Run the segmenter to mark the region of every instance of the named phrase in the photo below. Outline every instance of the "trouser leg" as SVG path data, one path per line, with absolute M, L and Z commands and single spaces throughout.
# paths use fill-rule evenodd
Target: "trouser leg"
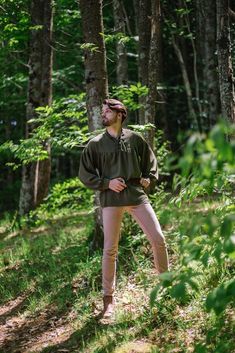
M 143 204 L 135 206 L 128 207 L 128 212 L 130 213 L 140 226 L 150 242 L 152 247 L 154 258 L 154 263 L 158 274 L 162 273 L 168 270 L 169 268 L 168 256 L 165 239 L 163 234 L 158 220 L 152 207 L 149 203 L 147 204 Z
M 103 221 L 104 239 L 104 243 L 102 265 L 102 282 L 103 292 L 105 296 L 113 295 L 115 287 L 116 277 L 116 261 L 118 249 L 118 244 L 120 236 L 120 231 L 122 218 L 124 211 L 124 207 L 105 207 L 102 211 Z

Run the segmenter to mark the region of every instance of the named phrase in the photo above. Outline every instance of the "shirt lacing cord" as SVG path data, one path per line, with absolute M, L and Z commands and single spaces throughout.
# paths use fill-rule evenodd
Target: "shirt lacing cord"
M 118 144 L 119 149 L 124 152 L 127 152 L 127 148 L 124 141 L 121 139 L 119 139 Z

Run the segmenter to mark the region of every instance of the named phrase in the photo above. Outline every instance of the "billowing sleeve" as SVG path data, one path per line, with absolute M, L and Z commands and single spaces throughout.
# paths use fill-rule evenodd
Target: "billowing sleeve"
M 96 166 L 95 159 L 96 161 L 96 154 L 90 143 L 88 143 L 88 144 L 84 149 L 81 156 L 79 170 L 79 178 L 82 182 L 83 184 L 89 188 L 94 190 L 98 190 L 102 191 L 109 188 L 109 179 L 99 177 L 99 172 Z
M 158 171 L 158 166 L 156 157 L 153 151 L 149 145 L 141 135 L 141 140 L 140 157 L 141 165 L 142 177 L 144 178 L 148 178 L 157 180 L 159 176 Z

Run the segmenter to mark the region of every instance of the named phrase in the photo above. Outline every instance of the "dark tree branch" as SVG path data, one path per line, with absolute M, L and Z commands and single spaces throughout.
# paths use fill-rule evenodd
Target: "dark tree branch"
M 229 13 L 230 18 L 234 23 L 235 21 L 235 13 L 230 7 L 228 11 Z

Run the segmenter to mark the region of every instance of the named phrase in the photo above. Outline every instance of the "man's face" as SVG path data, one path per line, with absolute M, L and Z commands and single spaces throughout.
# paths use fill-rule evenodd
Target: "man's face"
M 102 122 L 103 126 L 110 126 L 114 124 L 118 121 L 118 112 L 114 110 L 110 109 L 108 105 L 104 104 L 102 108 Z

